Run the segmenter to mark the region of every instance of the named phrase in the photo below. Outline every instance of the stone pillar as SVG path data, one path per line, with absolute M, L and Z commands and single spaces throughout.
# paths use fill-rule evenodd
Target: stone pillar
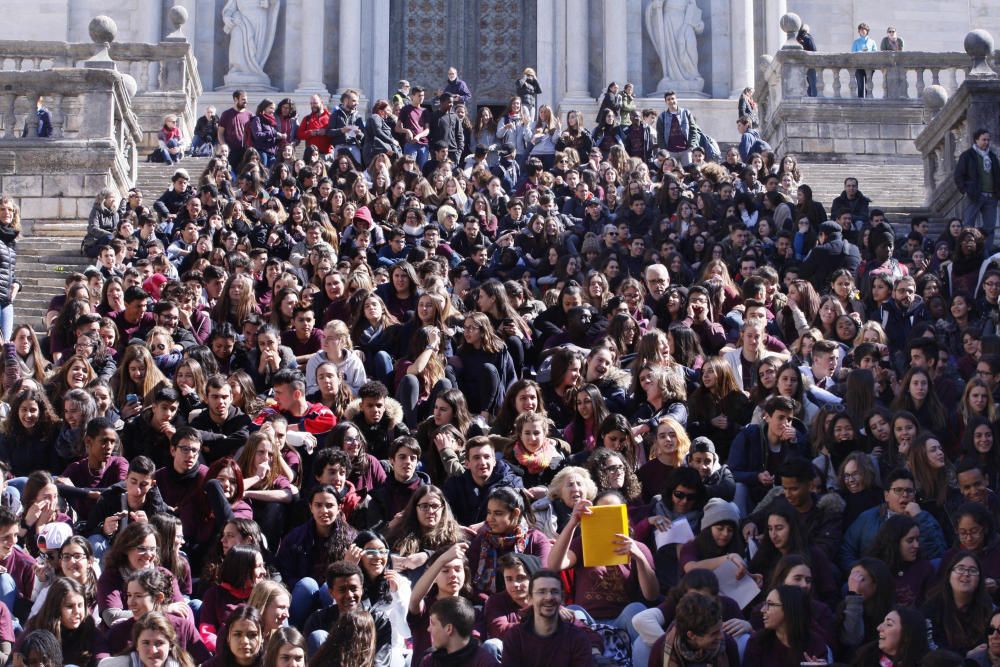
M 765 9 L 765 54 L 774 55 L 784 45 L 786 37 L 780 26 L 780 19 L 787 11 L 787 0 L 766 0 Z
M 755 77 L 754 38 L 754 23 L 753 0 L 733 0 L 731 22 L 733 72 L 731 97 L 738 97 L 746 86 L 753 86 Z
M 589 88 L 589 10 L 588 3 L 575 0 L 566 0 L 566 20 L 565 24 L 566 38 L 566 97 L 585 98 L 590 97 Z
M 607 82 L 616 81 L 621 89 L 628 78 L 627 70 L 627 53 L 629 42 L 627 38 L 627 11 L 621 0 L 604 0 L 603 5 L 604 16 L 603 33 L 604 69 L 602 81 Z
M 546 30 L 538 29 L 536 33 L 536 62 L 534 66 L 542 92 L 537 101 L 538 105 L 548 104 L 555 109 L 555 102 L 560 98 L 556 91 L 557 73 L 554 65 L 556 61 L 555 57 L 557 40 L 556 30 Z M 538 0 L 536 12 L 536 25 L 541 26 L 558 26 L 556 15 L 555 0 Z
M 301 55 L 300 72 L 300 80 L 295 92 L 299 94 L 319 94 L 324 100 L 329 94 L 323 82 L 323 53 L 325 14 L 325 0 L 303 0 L 302 41 L 298 49 Z M 341 0 L 341 6 L 346 4 Z M 343 59 L 343 50 L 340 57 Z
M 339 25 L 338 74 L 337 91 L 341 92 L 349 88 L 360 89 L 361 79 L 361 35 L 362 25 L 361 0 L 339 0 Z

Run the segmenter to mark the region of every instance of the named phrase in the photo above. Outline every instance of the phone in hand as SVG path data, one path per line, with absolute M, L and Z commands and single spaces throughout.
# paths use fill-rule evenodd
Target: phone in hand
M 129 403 L 138 403 L 139 401 L 138 396 L 135 394 L 131 393 L 126 395 L 126 402 Z

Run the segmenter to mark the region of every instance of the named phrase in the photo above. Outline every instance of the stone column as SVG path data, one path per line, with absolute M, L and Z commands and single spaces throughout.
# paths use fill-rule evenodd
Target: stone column
M 604 68 L 602 81 L 606 83 L 616 81 L 621 89 L 627 78 L 627 52 L 630 42 L 627 38 L 627 11 L 621 0 L 604 0 L 603 6 L 604 16 L 603 34 Z
M 780 26 L 780 19 L 787 11 L 787 0 L 766 0 L 765 9 L 765 54 L 774 55 L 784 44 L 786 40 L 786 36 Z
M 325 15 L 325 0 L 303 0 L 302 15 L 302 41 L 298 48 L 301 54 L 299 83 L 295 91 L 298 94 L 318 94 L 325 100 L 329 94 L 323 82 L 323 54 Z M 341 7 L 345 3 L 341 0 Z M 357 54 L 355 59 L 361 55 Z
M 565 24 L 566 38 L 566 69 L 567 75 L 566 88 L 566 97 L 581 98 L 589 98 L 589 10 L 588 3 L 575 0 L 566 0 L 566 20 Z
M 543 93 L 538 97 L 537 104 L 548 104 L 555 109 L 554 103 L 560 98 L 555 90 L 558 74 L 554 66 L 556 50 L 557 38 L 555 30 L 536 30 L 536 62 L 534 66 Z M 554 0 L 538 0 L 536 12 L 536 25 L 541 26 L 557 26 L 557 12 Z
M 349 88 L 360 89 L 361 79 L 361 35 L 362 25 L 361 0 L 339 0 L 339 24 L 338 75 L 337 89 L 339 93 Z
M 754 41 L 754 23 L 753 0 L 733 0 L 731 20 L 732 50 L 733 74 L 731 95 L 737 98 L 742 92 L 743 88 L 754 85 L 755 74 Z

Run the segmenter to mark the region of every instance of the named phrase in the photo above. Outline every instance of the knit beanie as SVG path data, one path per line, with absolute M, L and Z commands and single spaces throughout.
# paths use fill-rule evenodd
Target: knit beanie
M 709 500 L 704 509 L 701 524 L 702 529 L 708 528 L 718 523 L 729 521 L 739 525 L 740 515 L 738 507 L 733 502 L 728 502 L 720 498 L 713 498 Z
M 581 254 L 585 254 L 589 252 L 593 252 L 599 254 L 601 252 L 599 239 L 594 233 L 587 233 L 582 243 L 581 250 Z

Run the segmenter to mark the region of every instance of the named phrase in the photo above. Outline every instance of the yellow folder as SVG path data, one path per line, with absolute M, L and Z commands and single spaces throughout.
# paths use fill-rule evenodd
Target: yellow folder
M 581 533 L 584 567 L 627 565 L 630 559 L 629 554 L 621 555 L 615 554 L 617 534 L 629 535 L 627 510 L 625 505 L 613 505 L 611 506 L 591 506 L 592 514 L 581 516 Z

